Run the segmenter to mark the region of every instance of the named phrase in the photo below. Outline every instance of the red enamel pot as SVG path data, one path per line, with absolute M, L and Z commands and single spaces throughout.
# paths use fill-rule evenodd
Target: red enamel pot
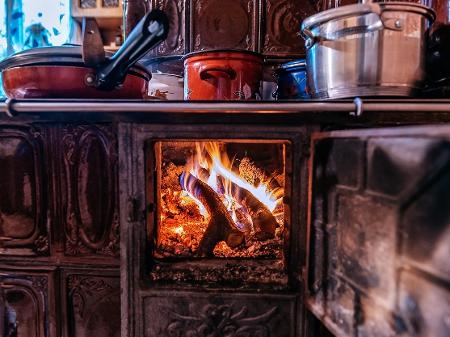
M 213 51 L 204 51 L 188 54 L 184 59 L 184 98 L 187 100 L 249 100 L 261 98 L 260 90 L 263 74 L 263 58 L 260 54 L 248 51 L 228 50 L 217 50 Z
M 120 49 L 113 55 L 105 58 L 103 51 L 102 59 L 97 65 L 85 61 L 85 49 L 89 49 L 88 45 L 80 46 L 68 45 L 60 47 L 53 47 L 35 48 L 18 53 L 0 62 L 4 90 L 8 98 L 135 98 L 143 98 L 147 97 L 148 82 L 151 78 L 151 73 L 136 63 L 142 56 L 165 39 L 167 35 L 169 26 L 167 17 L 162 11 L 154 10 L 146 15 L 136 26 Z

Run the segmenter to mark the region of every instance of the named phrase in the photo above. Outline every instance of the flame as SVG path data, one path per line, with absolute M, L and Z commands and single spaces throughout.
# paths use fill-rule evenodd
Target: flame
M 206 209 L 202 203 L 193 195 L 186 189 L 186 185 L 182 185 L 182 186 L 184 189 L 181 194 L 181 200 L 184 200 L 185 198 L 189 198 L 195 202 L 199 208 L 199 211 L 202 216 L 207 217 L 208 215 L 208 213 Z M 185 179 L 181 180 L 179 181 L 185 181 Z
M 207 218 L 208 214 L 203 204 L 197 199 L 196 195 L 199 191 L 194 191 L 190 185 L 189 175 L 192 175 L 205 183 L 221 196 L 222 201 L 236 225 L 239 229 L 244 230 L 245 224 L 241 223 L 237 213 L 242 212 L 245 221 L 251 223 L 251 218 L 245 215 L 244 208 L 236 199 L 233 195 L 232 184 L 237 186 L 250 192 L 273 213 L 282 202 L 284 192 L 283 188 L 270 189 L 270 179 L 258 182 L 256 186 L 250 183 L 233 170 L 233 163 L 235 159 L 230 159 L 225 151 L 221 151 L 219 142 L 197 142 L 195 154 L 188 161 L 185 172 L 180 177 L 180 183 L 184 191 L 198 206 L 202 215 Z

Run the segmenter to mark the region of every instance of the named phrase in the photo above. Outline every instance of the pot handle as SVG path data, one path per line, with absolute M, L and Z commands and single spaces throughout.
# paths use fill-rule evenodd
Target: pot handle
M 344 36 L 349 35 L 365 33 L 373 32 L 385 28 L 394 29 L 387 25 L 386 25 L 378 14 L 374 13 L 379 17 L 376 22 L 370 25 L 366 26 L 359 26 L 347 27 L 329 34 L 325 35 L 321 35 L 320 32 L 317 35 L 307 28 L 303 29 L 303 34 L 305 41 L 305 47 L 308 49 L 312 47 L 316 42 L 329 41 L 335 41 Z
M 234 80 L 237 76 L 235 70 L 230 67 L 224 66 L 212 66 L 214 65 L 208 66 L 209 65 L 202 67 L 200 70 L 200 77 L 203 81 L 209 78 L 216 77 L 213 75 L 209 73 L 212 72 L 217 72 L 221 73 L 226 76 L 227 76 L 232 80 Z
M 135 27 L 119 50 L 105 63 L 98 68 L 96 74 L 96 78 L 94 82 L 97 87 L 101 89 L 110 90 L 123 82 L 130 67 L 132 67 L 143 55 L 163 41 L 167 36 L 169 28 L 169 22 L 167 16 L 160 10 L 155 9 L 147 14 Z
M 326 22 L 337 19 L 349 18 L 358 15 L 376 14 L 378 18 L 377 22 L 364 28 L 365 32 L 374 31 L 382 28 L 383 24 L 381 17 L 382 10 L 380 6 L 369 1 L 369 2 L 361 4 L 349 5 L 325 11 L 304 20 L 301 26 L 300 34 L 305 40 L 306 47 L 309 48 L 317 41 L 334 40 L 328 36 L 324 36 L 319 33 L 313 32 L 312 29 Z M 350 31 L 352 27 L 345 29 Z

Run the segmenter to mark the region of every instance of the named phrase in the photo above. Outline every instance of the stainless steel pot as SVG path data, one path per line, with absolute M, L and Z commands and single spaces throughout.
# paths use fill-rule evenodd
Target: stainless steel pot
M 319 13 L 304 20 L 301 27 L 307 50 L 307 69 L 310 92 L 314 98 L 341 98 L 357 96 L 409 96 L 422 87 L 425 76 L 425 53 L 426 31 L 435 18 L 435 14 L 432 9 L 422 5 L 402 2 L 374 3 L 369 3 L 344 6 Z

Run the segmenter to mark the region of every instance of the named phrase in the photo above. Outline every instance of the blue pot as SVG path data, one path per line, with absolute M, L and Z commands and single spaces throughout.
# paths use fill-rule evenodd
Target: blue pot
M 307 90 L 307 86 L 306 63 L 304 59 L 300 59 L 294 61 L 283 64 L 276 70 L 277 82 L 278 88 L 273 94 L 276 99 L 309 99 L 310 97 Z

